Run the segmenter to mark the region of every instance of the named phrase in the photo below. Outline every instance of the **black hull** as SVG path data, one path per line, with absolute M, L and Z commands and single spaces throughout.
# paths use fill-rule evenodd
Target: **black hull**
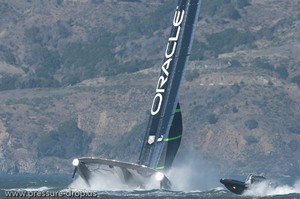
M 236 180 L 230 179 L 220 179 L 220 181 L 227 189 L 233 193 L 237 194 L 241 194 L 248 188 L 244 182 Z

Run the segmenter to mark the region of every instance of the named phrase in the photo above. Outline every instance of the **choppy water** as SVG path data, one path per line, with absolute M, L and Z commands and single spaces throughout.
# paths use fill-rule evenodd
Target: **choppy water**
M 296 182 L 290 185 L 280 185 L 275 188 L 269 188 L 263 184 L 256 187 L 244 195 L 241 196 L 235 195 L 224 189 L 221 185 L 211 189 L 205 190 L 181 191 L 170 191 L 154 189 L 150 190 L 105 190 L 100 191 L 98 190 L 88 190 L 80 179 L 73 181 L 70 176 L 60 175 L 45 176 L 43 175 L 0 175 L 0 198 L 31 198 L 49 198 L 59 198 L 55 196 L 51 197 L 50 194 L 56 194 L 60 192 L 65 194 L 65 196 L 61 198 L 80 198 L 80 194 L 87 196 L 83 198 L 123 199 L 175 199 L 179 198 L 186 199 L 192 199 L 197 198 L 202 199 L 216 199 L 239 198 L 245 199 L 256 198 L 286 198 L 293 199 L 300 198 L 300 183 Z M 6 194 L 17 192 L 30 194 L 25 196 L 14 197 L 5 195 Z M 44 194 L 43 197 L 38 197 L 38 194 Z M 44 195 L 49 194 L 48 197 Z M 96 197 L 89 197 L 94 195 Z

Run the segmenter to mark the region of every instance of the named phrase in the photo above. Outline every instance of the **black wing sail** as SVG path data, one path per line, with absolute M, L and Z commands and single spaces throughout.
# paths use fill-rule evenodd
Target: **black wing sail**
M 169 133 L 168 138 L 164 138 L 163 140 L 157 140 L 160 141 L 166 142 L 164 146 L 164 148 L 158 164 L 156 168 L 158 170 L 168 171 L 171 167 L 174 159 L 179 148 L 181 140 L 183 127 L 182 129 L 182 120 L 181 111 L 179 103 L 178 102 L 175 113 Z
M 174 17 L 170 36 L 166 47 L 164 61 L 161 67 L 161 72 L 158 81 L 153 101 L 146 131 L 142 148 L 139 159 L 139 164 L 145 165 L 151 168 L 156 169 L 165 149 L 166 150 L 165 146 L 166 142 L 165 139 L 171 139 L 169 134 L 175 112 L 176 112 L 176 107 L 179 101 L 178 95 L 185 67 L 189 57 L 191 49 L 194 31 L 199 13 L 201 0 L 179 0 Z M 172 163 L 174 158 L 173 157 L 171 163 Z

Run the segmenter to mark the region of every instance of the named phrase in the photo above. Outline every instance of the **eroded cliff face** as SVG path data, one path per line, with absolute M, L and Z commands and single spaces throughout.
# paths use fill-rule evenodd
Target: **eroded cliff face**
M 169 26 L 176 4 L 172 1 L 92 1 L 10 1 L 1 3 L 1 18 L 0 72 L 1 76 L 0 109 L 0 172 L 5 173 L 71 173 L 73 168 L 71 164 L 73 157 L 86 156 L 95 156 L 136 162 L 139 154 L 143 135 L 154 93 L 162 57 L 169 32 Z M 238 173 L 293 174 L 299 172 L 300 163 L 297 157 L 300 150 L 300 96 L 299 39 L 300 27 L 298 10 L 299 4 L 298 0 L 278 1 L 251 0 L 243 4 L 234 1 L 218 5 L 212 1 L 203 1 L 201 18 L 198 23 L 193 50 L 180 95 L 180 99 L 184 123 L 184 135 L 176 162 L 186 159 L 187 154 L 192 154 L 190 164 L 197 164 L 197 160 L 206 161 L 223 174 L 230 173 Z M 166 14 L 166 19 L 157 20 L 158 13 Z
M 122 143 L 129 142 L 126 135 L 135 127 L 145 121 L 146 112 L 151 99 L 146 100 L 146 93 L 151 93 L 145 89 L 150 89 L 145 86 L 135 85 L 136 81 L 142 81 L 144 79 L 133 77 L 118 77 L 99 85 L 87 86 L 85 82 L 78 86 L 60 89 L 50 89 L 46 91 L 44 89 L 36 90 L 29 89 L 18 94 L 21 91 L 7 91 L 2 93 L 1 97 L 1 110 L 3 111 L 1 117 L 1 168 L 3 172 L 13 173 L 20 172 L 27 172 L 31 173 L 40 172 L 64 172 L 71 168 L 70 161 L 72 158 L 85 155 L 90 155 L 115 158 L 117 153 L 121 154 L 121 158 L 127 158 L 132 159 L 138 155 L 138 150 L 130 157 L 130 151 L 127 153 L 119 153 L 129 147 Z M 130 140 L 142 139 L 138 135 Z M 131 147 L 135 147 L 136 142 L 132 142 Z M 120 149 L 122 144 L 125 149 Z M 119 78 L 123 78 L 120 82 Z M 121 83 L 122 86 L 117 85 Z
M 6 114 L 11 116 L 5 120 L 2 115 L 1 134 L 1 168 L 3 172 L 39 172 L 43 173 L 60 172 L 70 172 L 72 168 L 70 164 L 73 157 L 82 156 L 96 156 L 131 161 L 136 161 L 138 157 L 149 108 L 151 104 L 153 86 L 156 82 L 155 75 L 157 71 L 148 70 L 132 74 L 122 75 L 108 80 L 100 84 L 90 84 L 98 80 L 88 81 L 72 87 L 60 89 L 49 89 L 45 98 L 44 90 L 25 90 L 22 95 L 14 96 L 13 103 L 11 99 L 12 92 L 7 91 L 0 96 L 2 110 L 10 106 L 12 113 L 6 110 Z M 299 162 L 296 157 L 299 150 L 299 129 L 298 120 L 300 116 L 298 97 L 300 93 L 297 85 L 276 79 L 276 85 L 266 76 L 263 82 L 258 80 L 261 76 L 253 75 L 252 70 L 236 72 L 237 82 L 232 78 L 229 83 L 225 81 L 219 82 L 215 79 L 213 84 L 206 80 L 211 78 L 210 72 L 204 75 L 204 71 L 214 70 L 212 64 L 210 69 L 204 67 L 202 62 L 198 62 L 200 76 L 184 83 L 181 95 L 181 100 L 184 124 L 184 135 L 177 161 L 191 153 L 196 154 L 197 158 L 210 162 L 222 172 L 237 172 L 241 173 L 262 172 L 267 174 L 281 172 L 287 174 L 298 171 Z M 228 72 L 222 72 L 223 78 L 228 80 L 231 75 L 231 67 Z M 6 105 L 5 97 L 9 98 L 10 105 Z M 30 105 L 24 102 L 40 101 Z M 224 63 L 224 69 L 229 67 Z M 29 101 L 27 97 L 32 96 Z

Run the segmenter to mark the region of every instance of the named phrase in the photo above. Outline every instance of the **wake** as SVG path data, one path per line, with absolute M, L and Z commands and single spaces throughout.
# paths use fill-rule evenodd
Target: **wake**
M 29 192 L 40 191 L 47 191 L 53 189 L 52 187 L 43 186 L 41 187 L 35 187 L 19 188 L 4 189 L 2 190 L 9 191 L 25 191 Z
M 270 181 L 269 183 L 268 181 L 255 184 L 252 185 L 251 188 L 247 189 L 244 193 L 243 195 L 250 196 L 265 196 L 284 195 L 296 193 L 300 193 L 300 180 L 298 180 L 292 185 L 270 185 Z
M 84 180 L 80 177 L 74 180 L 68 187 L 69 189 L 82 190 L 103 191 L 125 191 L 146 190 L 152 190 L 159 189 L 159 185 L 156 180 L 150 178 L 149 183 L 145 184 L 145 187 L 133 187 L 123 182 L 117 177 L 113 175 L 110 175 L 110 177 L 105 176 L 101 175 L 93 174 L 90 181 L 90 186 L 86 184 Z

